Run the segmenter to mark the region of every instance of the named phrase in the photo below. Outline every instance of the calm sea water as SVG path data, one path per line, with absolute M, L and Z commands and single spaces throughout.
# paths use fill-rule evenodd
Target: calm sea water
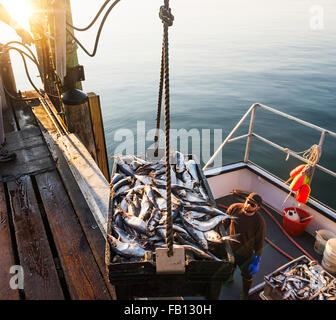
M 256 102 L 264 104 L 327 129 L 336 131 L 336 4 L 334 0 L 311 1 L 307 0 L 233 0 L 229 1 L 213 0 L 170 0 L 170 6 L 175 17 L 174 25 L 169 29 L 170 51 L 171 128 L 222 130 L 222 140 L 229 133 L 251 105 Z M 120 1 L 112 12 L 103 31 L 97 55 L 92 59 L 79 51 L 80 63 L 85 66 L 86 80 L 83 84 L 86 92 L 93 91 L 100 94 L 108 152 L 113 155 L 121 141 L 116 141 L 115 133 L 122 129 L 130 129 L 136 134 L 137 120 L 146 121 L 146 131 L 155 127 L 161 53 L 162 25 L 157 12 L 164 1 L 152 0 L 140 1 L 134 0 Z M 263 110 L 257 110 L 255 132 L 280 145 L 296 151 L 302 151 L 319 142 L 319 133 Z M 286 154 L 253 139 L 250 159 L 286 181 L 290 170 L 300 163 L 291 158 L 286 162 Z M 317 171 L 312 184 L 312 195 L 336 209 L 335 190 L 335 179 Z M 79 26 L 87 25 L 102 2 L 72 0 L 74 23 Z M 336 139 L 327 135 L 320 164 L 336 172 Z M 221 156 L 225 164 L 243 159 L 245 141 L 227 145 Z M 88 48 L 92 48 L 97 26 L 91 31 L 77 35 Z M 203 154 L 211 156 L 216 146 L 211 143 L 201 145 Z M 246 134 L 248 127 L 248 120 L 236 134 Z M 204 157 L 201 162 L 207 162 L 208 158 Z

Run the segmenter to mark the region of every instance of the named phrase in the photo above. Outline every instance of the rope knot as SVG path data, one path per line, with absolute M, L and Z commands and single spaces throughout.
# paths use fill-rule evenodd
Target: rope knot
M 171 9 L 166 7 L 167 6 L 161 6 L 160 9 L 159 16 L 162 21 L 163 24 L 164 22 L 167 26 L 171 26 L 173 25 L 174 17 L 171 13 Z

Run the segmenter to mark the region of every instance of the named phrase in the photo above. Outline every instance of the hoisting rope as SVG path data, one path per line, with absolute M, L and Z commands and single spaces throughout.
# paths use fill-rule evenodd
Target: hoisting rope
M 158 133 L 160 125 L 161 108 L 163 87 L 165 92 L 164 97 L 165 110 L 164 114 L 165 130 L 165 157 L 166 179 L 167 207 L 166 232 L 167 255 L 169 257 L 173 255 L 173 226 L 171 204 L 171 181 L 169 152 L 170 150 L 170 138 L 169 134 L 170 128 L 170 107 L 169 84 L 169 60 L 168 27 L 172 26 L 174 18 L 169 7 L 169 0 L 164 0 L 164 5 L 160 7 L 159 16 L 163 24 L 163 41 L 161 65 L 160 83 L 157 118 L 157 127 L 155 139 L 157 148 L 158 138 Z M 158 149 L 155 149 L 157 156 L 157 151 Z

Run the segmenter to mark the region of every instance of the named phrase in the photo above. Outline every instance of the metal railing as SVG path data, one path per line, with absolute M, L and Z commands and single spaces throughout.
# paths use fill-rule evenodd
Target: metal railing
M 249 155 L 252 138 L 252 136 L 263 142 L 275 148 L 300 160 L 304 162 L 308 163 L 308 160 L 297 153 L 287 148 L 281 146 L 255 133 L 254 132 L 254 126 L 256 113 L 256 109 L 259 107 L 265 109 L 283 117 L 292 120 L 305 126 L 321 132 L 321 134 L 318 145 L 321 151 L 320 157 L 322 154 L 322 148 L 325 138 L 327 134 L 331 136 L 336 137 L 336 133 L 331 131 L 312 124 L 285 113 L 261 104 L 255 102 L 248 110 L 233 129 L 228 135 L 223 142 L 216 151 L 203 168 L 203 172 L 211 164 L 219 153 L 228 143 L 236 141 L 247 138 L 246 146 L 245 149 L 244 162 L 247 163 L 249 159 Z M 251 112 L 251 115 L 249 129 L 247 134 L 232 138 L 234 134 L 245 120 L 246 120 Z M 314 167 L 336 178 L 336 173 L 318 164 Z

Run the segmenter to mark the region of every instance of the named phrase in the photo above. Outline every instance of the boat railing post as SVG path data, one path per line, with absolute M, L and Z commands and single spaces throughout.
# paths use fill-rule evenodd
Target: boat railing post
M 258 104 L 253 104 L 244 115 L 229 134 L 213 155 L 202 169 L 204 171 L 214 160 L 219 153 L 223 148 L 229 141 L 230 139 L 240 126 L 245 120 L 249 114 Z
M 246 145 L 244 158 L 244 162 L 246 163 L 248 162 L 250 147 L 252 139 L 251 140 L 254 128 L 255 119 L 256 109 L 258 105 L 257 104 L 253 107 L 250 120 L 250 123 L 248 135 Z

